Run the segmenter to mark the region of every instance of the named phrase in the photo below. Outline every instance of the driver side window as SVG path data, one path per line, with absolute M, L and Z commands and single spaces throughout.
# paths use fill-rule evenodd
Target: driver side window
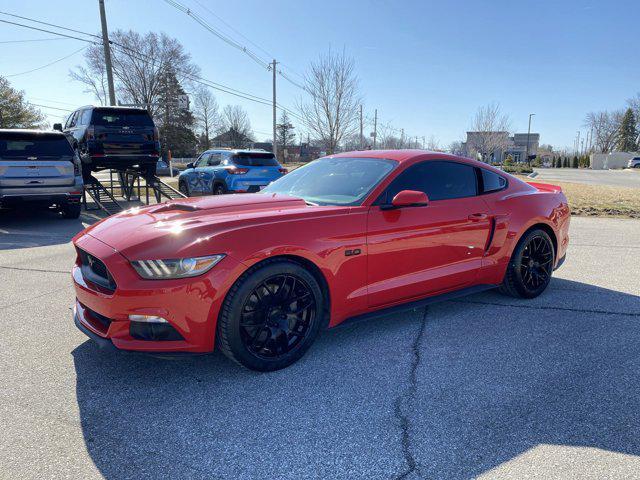
M 376 203 L 381 204 L 389 204 L 396 194 L 403 190 L 412 190 L 426 193 L 430 201 L 447 200 L 474 196 L 478 194 L 478 181 L 474 166 L 450 161 L 425 161 L 409 168 L 398 176 L 389 186 Z
M 195 164 L 195 167 L 205 167 L 210 156 L 210 154 L 208 153 L 203 153 L 198 159 Z

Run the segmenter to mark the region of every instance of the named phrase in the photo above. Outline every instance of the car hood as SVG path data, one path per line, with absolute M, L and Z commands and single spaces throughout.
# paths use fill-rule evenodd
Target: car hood
M 307 206 L 303 199 L 277 194 L 242 194 L 182 199 L 151 206 L 133 208 L 107 218 L 87 229 L 83 233 L 88 234 L 115 249 L 130 260 L 180 258 L 229 252 L 230 246 L 215 240 L 225 232 L 266 223 L 281 221 L 285 218 L 294 218 L 318 214 L 318 209 L 326 212 L 340 207 L 319 207 Z

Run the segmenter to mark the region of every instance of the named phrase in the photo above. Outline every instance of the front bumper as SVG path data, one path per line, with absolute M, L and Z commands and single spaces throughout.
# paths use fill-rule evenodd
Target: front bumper
M 115 349 L 153 353 L 177 352 L 194 353 L 207 353 L 213 350 L 217 316 L 226 292 L 242 265 L 231 258 L 226 257 L 210 271 L 202 276 L 189 279 L 165 280 L 145 280 L 140 278 L 127 259 L 111 247 L 87 234 L 76 240 L 76 246 L 96 257 L 105 264 L 116 284 L 115 290 L 109 290 L 93 283 L 84 277 L 80 266 L 74 265 L 72 272 L 76 294 L 74 321 L 83 332 L 103 345 L 111 344 Z M 164 318 L 179 335 L 166 340 L 144 340 L 135 335 L 128 317 L 132 314 L 145 315 L 156 315 Z

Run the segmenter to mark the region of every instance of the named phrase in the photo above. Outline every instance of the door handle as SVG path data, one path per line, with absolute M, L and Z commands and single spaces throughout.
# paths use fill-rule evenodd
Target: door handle
M 486 220 L 488 217 L 488 215 L 484 213 L 473 213 L 475 214 L 470 214 L 468 217 L 469 220 L 474 221 Z

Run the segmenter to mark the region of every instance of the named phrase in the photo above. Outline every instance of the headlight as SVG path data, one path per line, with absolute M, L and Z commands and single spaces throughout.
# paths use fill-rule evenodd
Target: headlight
M 225 255 L 219 254 L 203 257 L 178 259 L 146 260 L 132 261 L 131 264 L 140 276 L 145 279 L 168 279 L 192 277 L 200 275 L 206 272 L 222 260 Z

